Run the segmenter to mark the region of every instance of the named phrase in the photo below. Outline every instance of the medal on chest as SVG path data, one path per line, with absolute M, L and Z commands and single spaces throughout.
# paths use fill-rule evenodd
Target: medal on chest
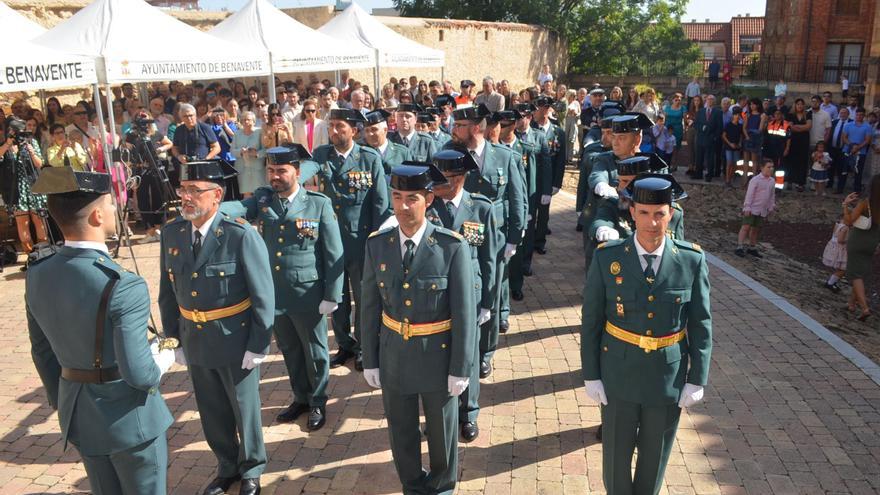
M 485 240 L 485 225 L 477 222 L 464 222 L 462 225 L 462 231 L 461 233 L 464 238 L 470 245 L 479 246 L 483 244 Z
M 348 179 L 349 187 L 358 190 L 366 190 L 370 188 L 373 183 L 371 174 L 366 171 L 352 171 L 348 173 Z
M 503 174 L 503 169 L 499 168 L 498 171 L 498 185 L 501 186 L 505 185 L 507 183 L 507 179 L 506 178 Z
M 315 219 L 295 218 L 295 224 L 298 231 L 297 237 L 301 239 L 316 239 L 318 234 L 318 229 L 319 221 Z

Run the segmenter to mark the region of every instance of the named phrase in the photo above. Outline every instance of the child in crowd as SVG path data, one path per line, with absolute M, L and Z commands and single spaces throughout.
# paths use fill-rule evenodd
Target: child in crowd
M 757 258 L 764 257 L 757 251 L 757 239 L 761 228 L 769 214 L 775 210 L 775 189 L 774 164 L 771 159 L 765 159 L 760 173 L 752 178 L 749 183 L 743 207 L 743 216 L 742 225 L 738 237 L 738 242 L 735 254 L 744 258 L 747 253 Z M 744 249 L 744 243 L 748 238 L 749 244 L 748 250 Z
M 741 108 L 735 105 L 731 110 L 731 120 L 724 128 L 722 138 L 726 161 L 725 187 L 729 188 L 733 187 L 732 182 L 738 161 L 741 160 L 743 136 L 743 127 L 741 121 Z
M 842 217 L 835 225 L 831 238 L 826 245 L 823 254 L 822 260 L 824 265 L 834 270 L 824 286 L 833 292 L 838 293 L 841 289 L 837 283 L 845 275 L 847 260 L 847 250 L 846 246 L 849 227 L 844 224 Z
M 828 172 L 831 162 L 830 154 L 825 149 L 825 145 L 824 141 L 818 141 L 812 155 L 812 166 L 810 172 L 810 180 L 814 185 L 816 195 L 825 196 L 825 190 L 828 179 Z

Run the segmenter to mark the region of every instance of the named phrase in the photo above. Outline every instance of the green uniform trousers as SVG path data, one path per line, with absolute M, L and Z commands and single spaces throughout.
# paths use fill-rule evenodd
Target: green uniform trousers
M 154 439 L 114 454 L 98 456 L 81 456 L 91 487 L 92 493 L 96 495 L 162 495 L 166 494 L 168 455 L 166 437 L 164 433 Z
M 528 221 L 526 231 L 521 243 L 518 247 L 516 252 L 510 259 L 508 268 L 509 272 L 509 288 L 512 292 L 517 290 L 522 291 L 524 284 L 524 272 L 527 267 L 531 267 L 535 244 L 535 220 Z
M 657 494 L 661 488 L 666 467 L 674 441 L 679 421 L 681 410 L 677 404 L 650 406 L 615 399 L 608 397 L 608 404 L 601 408 L 602 423 L 603 469 L 603 478 L 608 495 L 642 495 Z M 634 477 L 631 470 L 632 458 L 635 448 L 639 449 Z
M 539 248 L 546 248 L 547 234 L 549 227 L 550 205 L 547 205 L 538 205 L 537 210 L 534 240 L 534 247 Z
M 283 356 L 294 397 L 294 402 L 315 407 L 325 407 L 327 400 L 326 389 L 329 379 L 329 354 L 327 340 L 327 321 L 325 316 L 315 312 L 289 312 L 275 316 L 274 329 L 277 345 Z
M 481 361 L 490 362 L 498 345 L 500 325 L 501 321 L 507 321 L 509 316 L 509 278 L 508 267 L 509 263 L 505 259 L 503 255 L 504 244 L 502 244 L 496 263 L 496 278 L 495 282 L 498 289 L 496 292 L 496 300 L 492 307 L 492 313 L 490 319 L 480 327 L 480 337 L 479 348 Z
M 240 474 L 242 478 L 258 478 L 264 471 L 267 459 L 261 427 L 261 406 L 259 394 L 260 369 L 244 370 L 238 364 L 217 368 L 205 368 L 200 366 L 190 365 L 189 370 L 202 425 L 207 443 L 217 458 L 219 463 L 218 477 L 233 477 Z
M 352 333 L 351 319 L 352 299 L 357 306 L 361 299 L 361 282 L 363 271 L 363 259 L 355 260 L 345 258 L 345 267 L 343 277 L 342 299 L 337 309 L 333 314 L 332 326 L 337 346 L 344 350 L 355 353 L 360 352 L 360 344 L 361 318 L 359 309 L 355 312 L 354 331 Z
M 458 398 L 451 396 L 446 390 L 419 394 L 402 394 L 383 384 L 383 401 L 387 420 L 392 453 L 396 469 L 403 487 L 403 493 L 407 495 L 452 494 L 457 480 Z M 425 417 L 430 471 L 426 472 L 422 467 L 419 403 L 420 397 Z
M 481 333 L 479 327 L 475 333 L 477 341 L 475 347 L 474 366 L 472 366 L 472 372 L 469 378 L 469 385 L 459 397 L 459 423 L 472 422 L 476 422 L 479 414 L 479 399 L 480 389 L 479 364 L 481 356 L 480 345 Z M 477 314 L 479 317 L 479 311 L 481 299 L 481 295 L 480 291 L 476 291 L 475 298 L 477 302 Z

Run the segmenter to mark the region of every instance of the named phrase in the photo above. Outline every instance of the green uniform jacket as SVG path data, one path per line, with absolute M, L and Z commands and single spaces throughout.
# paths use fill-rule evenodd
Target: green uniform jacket
M 438 149 L 435 139 L 427 133 L 416 131 L 410 138 L 408 148 L 411 154 L 412 160 L 420 162 L 431 162 L 433 155 Z M 393 132 L 388 134 L 388 139 L 397 144 L 403 145 L 403 140 L 398 132 Z
M 476 307 L 470 249 L 460 234 L 427 222 L 426 231 L 417 248 L 408 275 L 403 272 L 399 230 L 396 226 L 373 233 L 367 242 L 362 287 L 361 309 L 363 362 L 365 368 L 379 368 L 382 383 L 405 394 L 447 391 L 447 376 L 469 377 L 474 366 L 476 338 L 476 311 L 463 309 Z M 407 341 L 398 333 L 383 327 L 382 311 L 398 322 L 425 323 L 452 320 L 452 330 L 432 335 L 411 337 Z
M 123 269 L 102 251 L 64 247 L 56 254 L 30 266 L 27 272 L 26 293 L 27 318 L 33 360 L 47 393 L 50 405 L 57 409 L 64 445 L 70 440 L 84 456 L 107 455 L 123 451 L 165 434 L 173 419 L 158 389 L 161 372 L 152 357 L 147 341 L 150 300 L 146 282 L 140 277 Z M 118 280 L 108 302 L 103 344 L 103 368 L 118 367 L 122 379 L 101 384 L 86 384 L 60 378 L 61 368 L 94 369 L 96 322 L 101 295 L 110 278 Z
M 427 133 L 435 140 L 437 150 L 442 149 L 443 146 L 451 140 L 451 135 L 443 130 L 439 130 L 436 132 L 431 132 Z
M 411 154 L 408 148 L 400 144 L 388 140 L 384 155 L 377 148 L 371 148 L 378 152 L 380 155 L 385 175 L 389 175 L 392 168 L 401 164 L 405 161 L 411 160 Z
M 587 184 L 584 201 L 579 219 L 579 223 L 585 228 L 589 228 L 595 217 L 600 197 L 595 194 L 595 189 L 598 184 L 603 182 L 608 184 L 612 187 L 616 187 L 618 182 L 617 177 L 617 171 L 616 158 L 612 151 L 608 151 L 595 153 L 590 156 L 590 171 L 588 175 Z
M 550 195 L 552 191 L 552 181 L 553 173 L 551 157 L 547 139 L 540 130 L 529 128 L 526 132 L 519 136 L 516 143 L 522 143 L 522 146 L 531 152 L 527 163 L 524 159 L 524 165 L 531 168 L 528 174 L 530 178 L 528 185 L 530 210 L 539 206 L 541 195 Z
M 501 234 L 496 227 L 492 202 L 482 195 L 470 193 L 464 189 L 462 198 L 454 218 L 450 218 L 443 199 L 436 196 L 434 201 L 425 214 L 427 219 L 436 225 L 447 228 L 462 235 L 470 247 L 475 289 L 480 296 L 480 307 L 491 310 L 496 297 L 496 257 L 499 252 L 499 245 L 502 240 Z
M 579 176 L 576 199 L 576 211 L 580 213 L 583 209 L 587 200 L 588 190 L 588 180 L 593 167 L 592 159 L 595 154 L 607 151 L 602 145 L 600 141 L 595 141 L 584 147 L 579 163 Z
M 381 157 L 375 149 L 354 143 L 353 148 L 343 162 L 332 145 L 323 145 L 315 149 L 312 160 L 318 165 L 318 171 L 310 170 L 301 165 L 300 171 L 306 180 L 316 173 L 321 192 L 331 199 L 338 221 L 346 258 L 358 260 L 363 258 L 364 246 L 368 234 L 377 229 L 389 214 L 389 204 L 388 189 Z
M 615 229 L 623 240 L 633 235 L 635 225 L 628 209 L 622 211 L 619 207 L 620 200 L 617 198 L 599 198 L 599 205 L 597 209 L 596 215 L 588 230 L 590 238 L 595 239 L 597 229 L 602 226 L 606 226 Z M 667 234 L 670 238 L 680 240 L 685 240 L 683 215 L 683 209 L 676 203 L 672 203 L 672 217 L 667 230 Z
M 192 248 L 192 223 L 179 217 L 163 226 L 161 236 L 159 307 L 164 330 L 167 336 L 180 339 L 188 363 L 206 368 L 215 368 L 241 364 L 245 350 L 260 354 L 268 353 L 274 316 L 275 296 L 266 246 L 255 229 L 242 218 L 233 220 L 219 211 L 213 221 L 209 232 L 203 240 L 198 258 L 194 259 Z M 204 322 L 194 322 L 181 317 L 179 309 L 206 311 L 235 305 L 247 299 L 251 299 L 251 307 L 241 313 L 225 318 Z
M 486 141 L 482 170 L 471 170 L 466 177 L 465 188 L 469 192 L 483 195 L 492 201 L 494 206 L 497 227 L 505 234 L 506 243 L 517 245 L 521 241 L 523 231 L 526 227 L 527 196 L 526 187 L 520 167 L 521 157 L 505 146 L 501 145 L 496 145 Z M 451 141 L 446 147 L 451 147 Z
M 705 256 L 698 245 L 685 241 L 666 239 L 661 263 L 653 284 L 648 284 L 639 260 L 634 237 L 600 244 L 595 251 L 585 284 L 582 313 L 581 342 L 582 371 L 584 380 L 602 380 L 607 397 L 645 405 L 663 405 L 677 402 L 685 382 L 703 386 L 707 384 L 712 345 L 709 275 Z M 615 338 L 605 332 L 606 321 L 632 333 L 662 337 L 686 328 L 687 338 L 674 345 L 647 353 L 643 349 Z
M 565 132 L 557 123 L 554 119 L 550 119 L 550 123 L 549 127 L 546 131 L 539 126 L 535 121 L 532 121 L 532 127 L 545 135 L 545 137 L 549 151 L 552 173 L 551 182 L 548 187 L 561 188 L 563 180 L 566 163 L 566 148 L 567 144 Z
M 290 312 L 316 312 L 321 300 L 341 302 L 344 266 L 342 241 L 332 202 L 322 194 L 301 188 L 287 207 L 286 214 L 275 191 L 268 187 L 262 187 L 255 190 L 253 196 L 242 201 L 224 202 L 220 210 L 234 217 L 242 216 L 251 221 L 258 221 L 258 228 L 268 249 L 275 290 L 275 315 Z

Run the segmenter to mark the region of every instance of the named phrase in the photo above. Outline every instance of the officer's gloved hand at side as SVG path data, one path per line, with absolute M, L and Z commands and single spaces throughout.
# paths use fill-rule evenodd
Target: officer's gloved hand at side
M 482 325 L 489 321 L 491 317 L 491 312 L 489 309 L 481 308 L 478 317 L 478 325 Z
M 467 388 L 469 384 L 469 379 L 466 377 L 455 377 L 451 375 L 448 375 L 448 391 L 451 396 L 456 397 L 462 394 Z
M 366 381 L 370 387 L 378 389 L 381 388 L 380 373 L 379 368 L 372 368 L 368 369 L 363 369 L 363 375 Z
M 602 182 L 596 185 L 594 192 L 601 197 L 606 198 L 618 198 L 618 193 L 616 188 L 612 187 L 607 183 Z
M 607 405 L 608 403 L 603 384 L 601 380 L 585 380 L 584 383 L 587 397 L 598 404 Z
M 164 349 L 155 354 L 153 354 L 153 358 L 156 364 L 159 368 L 161 373 L 162 374 L 166 373 L 175 362 L 175 352 L 171 349 Z M 152 351 L 152 345 L 151 348 Z
M 686 383 L 682 391 L 678 404 L 680 408 L 684 408 L 689 407 L 701 401 L 704 395 L 704 387 L 697 385 Z
M 175 361 L 178 364 L 182 366 L 187 366 L 187 361 L 182 347 L 177 347 L 179 348 L 174 349 Z
M 336 302 L 323 300 L 319 305 L 318 311 L 321 315 L 325 315 L 329 314 L 333 312 L 338 308 L 338 304 Z
M 261 354 L 253 353 L 250 351 L 246 351 L 243 360 L 241 368 L 247 370 L 251 370 L 263 362 L 266 358 L 266 354 Z
M 542 195 L 540 199 L 541 206 L 542 205 L 549 205 L 551 201 L 551 195 Z
M 601 226 L 597 228 L 596 235 L 596 241 L 602 242 L 619 239 L 619 233 L 614 229 L 610 227 L 606 226 Z
M 516 252 L 517 248 L 516 244 L 506 243 L 504 252 L 504 256 L 505 260 L 509 260 Z

